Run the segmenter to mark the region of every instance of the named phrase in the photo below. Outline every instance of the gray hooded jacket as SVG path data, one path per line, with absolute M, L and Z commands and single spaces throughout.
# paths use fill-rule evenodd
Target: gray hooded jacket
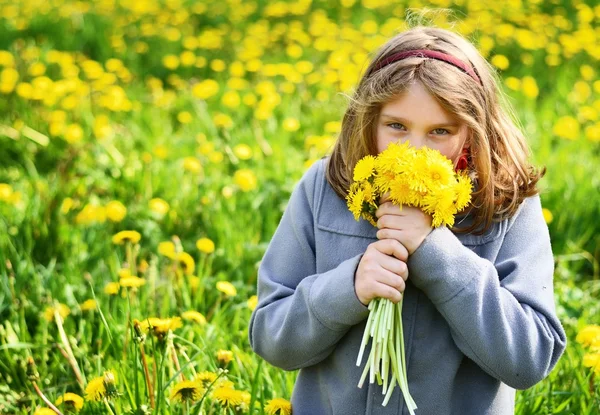
M 553 259 L 548 229 L 543 217 L 539 195 L 526 199 L 512 218 L 496 223 L 483 235 L 455 234 L 445 227 L 435 228 L 408 260 L 409 271 L 402 313 L 409 390 L 418 407 L 416 415 L 459 415 L 514 414 L 515 389 L 526 389 L 544 379 L 556 364 L 566 347 L 566 335 L 556 315 L 553 294 Z M 282 218 L 261 262 L 258 273 L 258 304 L 250 319 L 249 338 L 253 350 L 271 364 L 288 371 L 300 369 L 291 397 L 294 415 L 409 414 L 397 385 L 387 406 L 383 407 L 382 387 L 375 383 L 357 387 L 363 367 L 355 366 L 369 310 L 357 298 L 354 287 L 355 270 L 368 245 L 376 241 L 376 228 L 364 220 L 355 221 L 346 204 L 333 190 L 324 177 L 328 157 L 313 163 L 295 187 Z

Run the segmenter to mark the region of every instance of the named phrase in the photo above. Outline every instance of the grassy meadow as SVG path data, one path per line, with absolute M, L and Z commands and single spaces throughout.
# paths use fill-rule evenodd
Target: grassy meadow
M 372 52 L 391 36 L 417 21 L 456 30 L 471 39 L 497 70 L 507 96 L 530 143 L 535 163 L 547 167 L 541 194 L 555 254 L 555 287 L 557 310 L 569 337 L 568 349 L 550 377 L 534 387 L 517 393 L 517 414 L 600 414 L 600 111 L 600 9 L 595 0 L 512 0 L 491 2 L 476 0 L 386 1 L 382 0 L 298 1 L 201 0 L 0 0 L 0 414 L 290 414 L 289 400 L 296 374 L 272 367 L 251 351 L 246 330 L 256 299 L 257 267 L 295 184 L 309 165 L 332 149 L 348 99 Z

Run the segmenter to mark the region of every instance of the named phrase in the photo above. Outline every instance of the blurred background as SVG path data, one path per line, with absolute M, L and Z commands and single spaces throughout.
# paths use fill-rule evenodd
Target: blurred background
M 558 313 L 569 335 L 568 351 L 547 380 L 517 395 L 517 414 L 599 414 L 600 334 L 599 292 L 600 220 L 600 7 L 595 0 L 422 1 L 344 0 L 340 1 L 128 0 L 69 1 L 49 0 L 0 0 L 0 413 L 30 414 L 61 413 L 218 413 L 287 414 L 295 373 L 275 369 L 253 353 L 248 343 L 247 325 L 256 301 L 256 270 L 295 184 L 309 165 L 332 150 L 348 100 L 372 53 L 392 35 L 417 23 L 453 29 L 470 39 L 498 71 L 503 88 L 531 145 L 535 165 L 547 167 L 541 195 L 555 255 L 555 290 Z

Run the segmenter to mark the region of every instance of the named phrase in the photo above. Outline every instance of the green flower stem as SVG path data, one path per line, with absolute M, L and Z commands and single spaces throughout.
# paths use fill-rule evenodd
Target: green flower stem
M 370 352 L 357 387 L 362 387 L 368 373 L 369 377 L 369 383 L 374 383 L 376 379 L 378 384 L 382 386 L 382 392 L 385 396 L 382 406 L 387 405 L 392 395 L 394 388 L 398 384 L 410 414 L 414 415 L 414 411 L 417 407 L 409 392 L 406 367 L 404 336 L 402 322 L 402 300 L 396 304 L 387 299 L 377 298 L 370 302 L 368 307 L 370 311 L 362 339 L 356 366 L 361 364 L 363 354 L 367 343 L 372 340 Z

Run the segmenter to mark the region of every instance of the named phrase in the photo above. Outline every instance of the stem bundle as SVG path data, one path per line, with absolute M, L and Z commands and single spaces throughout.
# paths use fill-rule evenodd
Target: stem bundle
M 357 387 L 362 387 L 368 374 L 370 383 L 374 383 L 376 377 L 379 385 L 383 385 L 382 393 L 386 395 L 382 404 L 386 406 L 390 399 L 397 382 L 410 413 L 414 415 L 414 411 L 417 407 L 409 392 L 406 371 L 405 353 L 401 312 L 403 300 L 395 304 L 388 299 L 380 298 L 371 301 L 368 307 L 370 311 L 361 344 L 356 366 L 360 366 L 366 345 L 372 338 L 372 347 Z M 388 379 L 391 372 L 391 380 Z

